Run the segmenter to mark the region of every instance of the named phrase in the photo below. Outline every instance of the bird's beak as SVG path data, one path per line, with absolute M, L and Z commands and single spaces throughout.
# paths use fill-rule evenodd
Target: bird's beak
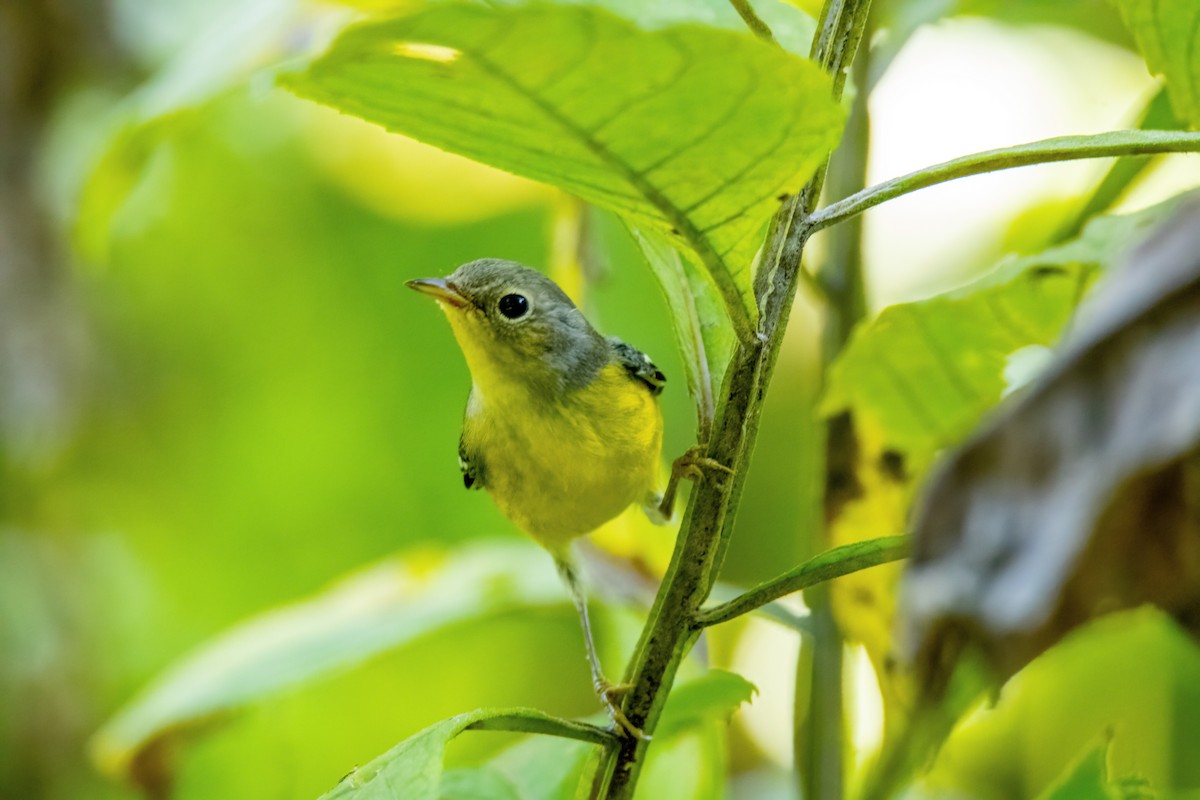
M 407 281 L 406 285 L 413 290 L 429 295 L 442 302 L 458 308 L 462 308 L 470 305 L 470 301 L 444 279 L 438 278 L 418 279 Z

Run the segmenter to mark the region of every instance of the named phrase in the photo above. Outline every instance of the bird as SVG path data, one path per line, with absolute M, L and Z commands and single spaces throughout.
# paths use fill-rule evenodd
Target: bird
M 505 259 L 483 258 L 461 265 L 446 277 L 409 280 L 405 285 L 438 301 L 469 367 L 472 381 L 458 447 L 459 468 L 466 489 L 485 489 L 501 512 L 551 554 L 579 615 L 594 688 L 619 731 L 646 738 L 621 712 L 620 697 L 630 687 L 609 682 L 601 671 L 590 626 L 586 595 L 571 553 L 571 543 L 617 516 L 636 503 L 659 525 L 670 520 L 680 479 L 702 480 L 705 469 L 731 472 L 696 446 L 674 461 L 666 488 L 660 492 L 663 420 L 658 400 L 667 379 L 647 355 L 618 338 L 602 336 L 557 284 L 535 269 Z

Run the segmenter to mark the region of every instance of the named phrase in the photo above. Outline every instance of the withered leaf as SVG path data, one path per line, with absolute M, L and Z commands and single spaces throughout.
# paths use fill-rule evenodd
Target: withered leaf
M 927 688 L 943 683 L 959 649 L 967 642 L 979 644 L 1002 678 L 1011 674 L 1078 625 L 1108 611 L 1149 602 L 1167 609 L 1195 634 L 1200 633 L 1200 202 L 1192 201 L 1134 251 L 1081 308 L 1074 329 L 1045 373 L 1018 399 L 1006 406 L 961 447 L 947 455 L 934 473 L 913 522 L 914 548 L 903 591 L 906 648 Z

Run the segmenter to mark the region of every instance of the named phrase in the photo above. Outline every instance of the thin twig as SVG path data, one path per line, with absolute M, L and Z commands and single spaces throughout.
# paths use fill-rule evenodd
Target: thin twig
M 1059 137 L 973 154 L 922 169 L 875 185 L 811 214 L 804 223 L 805 231 L 809 234 L 848 219 L 884 202 L 918 190 L 959 178 L 1019 167 L 1079 159 L 1186 152 L 1200 152 L 1200 133 L 1169 131 L 1134 131 L 1109 132 L 1095 135 Z
M 731 4 L 752 32 L 759 37 L 774 44 L 779 44 L 767 24 L 760 18 L 747 0 L 730 0 Z
M 757 609 L 786 595 L 865 569 L 906 558 L 910 549 L 905 536 L 892 536 L 854 543 L 830 549 L 777 577 L 765 582 L 730 601 L 702 611 L 697 617 L 696 624 L 705 627 L 726 622 Z

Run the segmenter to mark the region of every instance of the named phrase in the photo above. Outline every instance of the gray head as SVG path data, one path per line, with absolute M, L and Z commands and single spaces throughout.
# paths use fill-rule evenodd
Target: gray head
M 446 278 L 409 281 L 407 286 L 435 297 L 447 315 L 476 383 L 485 394 L 509 381 L 518 380 L 540 391 L 563 391 L 587 385 L 609 359 L 609 346 L 562 290 L 545 275 L 515 262 L 498 259 L 481 259 L 462 265 Z

